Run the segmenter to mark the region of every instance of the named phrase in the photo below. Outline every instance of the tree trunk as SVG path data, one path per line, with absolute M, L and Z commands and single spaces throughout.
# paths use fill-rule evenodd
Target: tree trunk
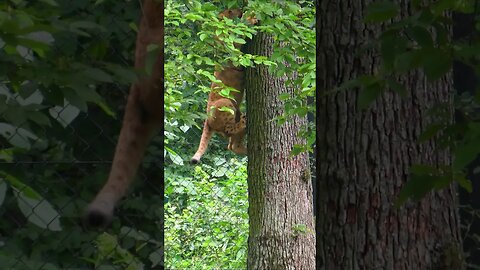
M 401 79 L 408 92 L 406 99 L 388 91 L 375 101 L 368 110 L 357 109 L 357 91 L 349 90 L 319 98 L 319 108 L 317 112 L 318 160 L 318 213 L 318 269 L 459 269 L 461 249 L 457 208 L 456 190 L 453 186 L 438 192 L 431 192 L 418 203 L 408 203 L 396 210 L 393 204 L 403 184 L 408 180 L 409 168 L 412 164 L 451 165 L 451 157 L 448 151 L 438 151 L 434 140 L 421 144 L 417 143 L 417 137 L 430 122 L 426 112 L 437 102 L 452 103 L 452 81 L 450 76 L 432 83 L 426 81 L 425 76 L 418 70 Z M 362 20 L 367 3 L 354 0 L 345 0 L 337 2 L 320 1 L 318 12 L 319 39 L 317 57 L 318 72 L 317 86 L 321 92 L 333 89 L 343 82 L 364 74 L 374 74 L 379 65 L 378 54 L 372 53 L 356 54 L 357 50 L 379 35 L 381 27 L 377 25 L 365 25 Z M 408 1 L 400 0 L 401 16 L 406 16 L 410 13 Z
M 249 211 L 250 225 L 248 247 L 248 269 L 315 269 L 315 241 L 312 202 L 312 188 L 310 176 L 308 153 L 303 153 L 291 158 L 290 153 L 294 144 L 306 142 L 297 136 L 300 126 L 306 123 L 306 118 L 296 118 L 292 121 L 280 126 L 273 119 L 283 113 L 283 104 L 278 97 L 281 93 L 288 93 L 293 94 L 294 89 L 286 86 L 287 77 L 276 77 L 268 72 L 266 66 L 259 66 L 253 69 L 248 69 L 246 76 L 246 91 L 248 126 L 248 146 L 249 152 L 248 173 L 249 195 Z M 259 33 L 252 41 L 251 48 L 252 53 L 262 55 L 271 55 L 274 42 L 271 36 Z

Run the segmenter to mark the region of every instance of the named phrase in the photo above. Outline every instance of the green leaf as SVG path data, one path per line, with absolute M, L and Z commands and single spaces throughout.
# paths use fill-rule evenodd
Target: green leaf
M 51 231 L 61 231 L 60 216 L 59 214 L 48 201 L 43 198 L 39 199 L 30 198 L 24 191 L 14 188 L 17 199 L 18 206 L 21 211 L 28 221 L 36 225 L 41 228 L 50 230 Z
M 291 156 L 295 156 L 303 152 L 305 149 L 304 145 L 296 144 L 295 144 L 292 149 L 290 155 Z
M 212 174 L 212 178 L 213 177 L 219 178 L 225 176 L 226 174 L 229 170 L 227 167 L 221 166 L 222 167 L 217 167 Z
M 137 230 L 136 229 L 131 227 L 123 226 L 120 230 L 120 236 L 125 237 L 130 237 L 138 241 L 149 241 L 150 237 L 147 234 Z
M 81 98 L 77 93 L 83 91 L 85 87 L 86 88 L 89 86 L 85 86 L 71 85 L 72 90 L 68 88 L 64 89 L 63 88 L 64 99 L 60 106 L 56 106 L 60 108 L 61 108 L 65 107 L 68 102 L 70 105 L 75 107 L 81 111 L 86 112 L 87 112 L 88 108 L 87 104 L 85 99 Z M 76 91 L 72 91 L 73 88 Z
M 201 20 L 203 19 L 202 16 L 201 16 L 197 14 L 191 13 L 187 13 L 185 16 L 186 19 L 193 21 L 193 22 L 197 20 Z
M 357 104 L 360 109 L 364 109 L 368 108 L 373 101 L 384 91 L 384 85 L 380 82 L 376 82 L 371 84 L 370 84 L 363 87 L 358 96 L 357 103 Z
M 399 8 L 397 4 L 391 1 L 383 1 L 379 2 L 374 2 L 367 6 L 365 20 L 367 22 L 382 22 L 391 19 L 397 15 L 399 11 Z
M 104 30 L 103 26 L 96 23 L 92 21 L 74 21 L 69 24 L 70 27 L 74 29 L 99 29 Z
M 219 157 L 215 158 L 214 166 L 215 164 L 215 166 L 219 166 L 224 164 L 226 163 L 226 159 L 222 157 Z
M 8 174 L 4 172 L 0 171 L 0 175 L 4 176 L 4 180 L 8 182 L 12 187 L 20 191 L 26 195 L 28 197 L 37 200 L 41 200 L 42 196 L 30 187 L 12 175 Z
M 29 119 L 41 126 L 51 126 L 51 124 L 50 120 L 43 112 L 35 111 L 30 111 L 27 116 L 28 116 Z
M 244 39 L 240 38 L 236 38 L 232 41 L 235 43 L 241 44 L 245 44 L 246 42 Z
M 433 190 L 438 190 L 448 186 L 455 180 L 463 185 L 465 185 L 468 191 L 469 185 L 464 178 L 462 173 L 455 175 L 455 179 L 452 177 L 451 168 L 446 166 L 439 168 L 433 166 L 421 164 L 417 164 L 410 167 L 411 176 L 409 181 L 405 184 L 400 192 L 395 205 L 398 207 L 402 204 L 409 198 L 419 201 L 422 198 L 429 192 Z
M 66 127 L 72 123 L 75 118 L 79 115 L 80 110 L 76 107 L 71 105 L 67 102 L 65 102 L 65 106 L 61 107 L 62 106 L 56 106 L 49 109 L 49 112 L 52 117 L 53 118 L 59 122 L 63 127 Z
M 43 58 L 44 56 L 45 58 L 45 52 L 51 47 L 47 43 L 40 41 L 27 38 L 18 38 L 18 44 L 26 47 L 33 50 L 34 51 L 40 56 Z
M 197 73 L 202 75 L 208 78 L 210 81 L 218 83 L 221 83 L 222 81 L 216 78 L 215 77 L 212 73 L 209 72 L 202 69 L 198 69 L 200 70 L 197 70 Z
M 410 167 L 410 172 L 417 175 L 439 175 L 440 173 L 439 169 L 435 167 L 429 165 L 421 164 L 415 164 Z
M 422 62 L 425 73 L 428 79 L 431 81 L 438 79 L 447 73 L 451 69 L 453 64 L 453 60 L 450 54 L 443 50 L 435 48 L 427 49 L 423 50 L 423 60 Z
M 279 95 L 279 99 L 282 101 L 288 100 L 290 98 L 290 94 L 288 93 L 283 93 Z
M 113 82 L 113 80 L 112 76 L 100 69 L 96 68 L 89 67 L 91 68 L 87 68 L 81 72 L 82 75 L 100 82 Z
M 36 135 L 29 131 L 25 129 L 21 128 L 5 123 L 0 123 L 0 134 L 12 145 L 20 148 L 30 150 L 31 146 L 30 140 L 34 141 L 41 140 Z
M 163 252 L 159 250 L 157 250 L 149 254 L 149 259 L 152 263 L 152 267 L 154 267 L 158 265 L 162 265 L 163 267 L 164 260 L 163 256 Z
M 433 39 L 429 31 L 425 28 L 421 26 L 415 26 L 408 28 L 406 31 L 408 35 L 409 36 L 413 38 L 421 47 L 426 48 L 433 48 L 434 44 Z
M 458 184 L 468 192 L 471 193 L 472 191 L 473 190 L 471 181 L 468 178 L 467 180 L 463 174 L 461 177 L 455 177 L 455 182 L 456 180 Z
M 240 59 L 239 63 L 243 66 L 251 66 L 252 64 L 251 65 L 251 60 L 246 58 L 241 58 L 243 59 Z
M 235 111 L 229 107 L 223 106 L 217 109 L 220 111 L 227 112 L 228 112 L 232 114 L 233 116 L 235 113 Z
M 418 140 L 420 143 L 424 142 L 432 138 L 436 135 L 437 135 L 439 131 L 441 131 L 444 127 L 444 125 L 442 124 L 432 124 L 428 126 L 427 129 L 420 134 Z
M 221 96 L 229 98 L 227 97 L 230 97 L 230 92 L 231 92 L 230 88 L 226 87 L 222 89 L 221 90 L 219 93 Z
M 135 82 L 137 80 L 137 76 L 133 69 L 126 67 L 114 64 L 106 64 L 106 69 L 107 69 L 111 72 L 112 72 L 115 78 L 119 78 L 122 82 L 130 84 Z
M 300 106 L 302 107 L 298 107 L 293 110 L 292 113 L 298 115 L 300 117 L 305 117 L 307 115 L 308 111 L 308 107 L 304 106 Z
M 14 156 L 13 158 L 15 148 L 8 148 L 4 149 L 0 149 L 0 160 L 3 160 L 9 163 L 12 163 L 14 159 Z
M 437 22 L 436 22 L 432 24 L 435 28 L 436 32 L 436 41 L 440 47 L 441 46 L 448 44 L 450 39 L 450 32 L 445 28 L 450 26 L 450 25 Z
M 7 121 L 17 126 L 20 126 L 24 124 L 27 119 L 27 110 L 22 109 L 22 107 L 14 106 L 8 106 L 2 113 L 3 118 Z
M 381 47 L 380 48 L 384 64 L 387 70 L 391 70 L 393 67 L 397 56 L 405 51 L 407 46 L 407 42 L 403 36 L 398 34 L 398 31 L 390 31 L 387 33 L 382 34 L 380 39 L 381 43 Z
M 454 152 L 454 159 L 453 166 L 454 170 L 461 170 L 465 168 L 465 167 L 475 159 L 480 152 L 480 138 L 476 138 L 478 139 L 474 140 L 458 145 L 457 146 Z
M 410 198 L 415 200 L 419 200 L 425 196 L 429 192 L 434 188 L 434 182 L 436 178 L 435 176 L 423 175 L 411 175 L 409 180 L 404 184 L 398 195 L 395 205 L 398 207 L 404 203 Z
M 405 86 L 397 82 L 396 80 L 390 78 L 386 80 L 387 84 L 391 89 L 397 93 L 402 97 L 406 97 L 407 95 L 406 89 Z
M 394 65 L 395 69 L 400 73 L 404 73 L 409 71 L 414 68 L 418 67 L 422 59 L 422 54 L 420 50 L 412 50 L 414 51 L 409 51 L 401 54 L 396 57 Z
M 167 147 L 165 147 L 165 151 L 166 149 L 172 162 L 178 165 L 183 166 L 184 164 L 183 160 L 176 152 L 171 149 Z

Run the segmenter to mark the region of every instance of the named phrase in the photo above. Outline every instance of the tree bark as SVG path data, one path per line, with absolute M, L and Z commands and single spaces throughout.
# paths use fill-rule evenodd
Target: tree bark
M 300 127 L 306 123 L 306 118 L 297 117 L 292 121 L 280 126 L 272 119 L 282 114 L 284 109 L 283 104 L 278 97 L 281 93 L 288 93 L 293 94 L 294 89 L 286 86 L 287 77 L 276 77 L 268 72 L 268 68 L 263 65 L 252 69 L 248 69 L 246 75 L 246 91 L 248 126 L 248 142 L 249 160 L 248 164 L 249 208 L 250 225 L 248 247 L 248 269 L 315 269 L 315 241 L 312 202 L 312 187 L 310 174 L 308 154 L 303 153 L 291 158 L 290 153 L 294 144 L 306 142 L 297 136 Z M 272 36 L 264 34 L 259 34 L 252 40 L 251 49 L 252 53 L 262 55 L 270 56 L 272 52 L 274 43 Z
M 434 140 L 419 144 L 417 138 L 431 120 L 427 115 L 427 111 L 438 102 L 452 103 L 452 81 L 450 75 L 432 83 L 426 81 L 424 74 L 417 70 L 400 79 L 409 93 L 405 99 L 392 92 L 385 93 L 366 110 L 357 109 L 357 90 L 347 90 L 320 98 L 317 114 L 318 158 L 318 213 L 318 259 L 317 269 L 460 269 L 460 258 L 461 250 L 457 207 L 456 190 L 453 186 L 438 192 L 431 192 L 418 203 L 408 203 L 397 209 L 393 205 L 402 186 L 408 180 L 409 168 L 412 164 L 451 165 L 451 156 L 448 151 L 438 150 Z M 317 20 L 319 32 L 317 59 L 318 71 L 317 86 L 321 92 L 332 90 L 341 83 L 365 74 L 374 74 L 378 69 L 380 60 L 375 52 L 355 54 L 357 50 L 379 35 L 382 26 L 364 24 L 362 18 L 368 1 L 345 0 L 341 1 L 320 1 Z M 411 14 L 407 0 L 397 0 L 401 9 L 401 17 Z

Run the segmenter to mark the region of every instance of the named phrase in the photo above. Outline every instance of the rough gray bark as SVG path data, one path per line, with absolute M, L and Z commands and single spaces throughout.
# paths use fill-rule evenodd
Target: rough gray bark
M 246 76 L 246 91 L 248 126 L 248 142 L 249 160 L 248 164 L 249 208 L 250 225 L 248 247 L 248 269 L 315 269 L 315 243 L 312 196 L 308 154 L 303 153 L 295 157 L 288 157 L 293 145 L 304 141 L 296 135 L 301 125 L 306 123 L 306 118 L 297 118 L 293 121 L 280 126 L 273 119 L 283 113 L 283 105 L 277 96 L 281 93 L 293 93 L 293 90 L 285 85 L 286 77 L 279 78 L 269 74 L 265 65 L 248 70 Z M 258 34 L 252 41 L 251 51 L 255 54 L 270 55 L 273 48 L 273 37 L 263 34 Z M 301 231 L 303 227 L 307 228 L 305 232 Z
M 430 84 L 421 72 L 413 72 L 402 79 L 408 93 L 405 99 L 391 92 L 386 93 L 376 100 L 368 110 L 361 110 L 356 107 L 358 92 L 351 90 L 342 92 L 319 99 L 320 105 L 317 114 L 318 157 L 317 168 L 319 176 L 318 194 L 318 256 L 320 260 L 316 266 L 325 269 L 459 269 L 460 241 L 456 194 L 454 187 L 430 194 L 418 203 L 408 203 L 399 209 L 394 208 L 393 204 L 402 186 L 408 180 L 409 168 L 412 164 L 447 165 L 451 163 L 451 157 L 448 151 L 436 151 L 436 144 L 434 140 L 421 144 L 417 143 L 417 138 L 430 121 L 426 111 L 438 102 L 452 103 L 452 81 L 449 76 Z M 318 13 L 319 40 L 317 58 L 319 69 L 317 84 L 320 91 L 330 90 L 359 75 L 375 73 L 379 65 L 378 54 L 354 54 L 357 50 L 379 34 L 380 27 L 364 24 L 362 18 L 368 1 L 344 0 L 340 1 L 320 1 Z M 399 0 L 402 17 L 410 13 L 407 0 Z

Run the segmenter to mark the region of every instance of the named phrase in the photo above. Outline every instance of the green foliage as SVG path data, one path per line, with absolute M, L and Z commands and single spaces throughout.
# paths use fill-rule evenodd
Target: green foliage
M 4 197 L 7 189 L 7 185 L 5 185 L 4 181 L 9 183 L 14 192 L 19 209 L 29 222 L 34 224 L 41 228 L 50 230 L 51 231 L 61 231 L 62 229 L 60 223 L 60 214 L 54 209 L 52 205 L 39 194 L 37 192 L 14 177 L 5 173 L 0 172 L 4 177 L 4 179 L 0 179 L 0 183 L 4 184 Z
M 380 68 L 376 74 L 366 74 L 345 83 L 333 92 L 354 88 L 360 88 L 358 99 L 358 108 L 367 109 L 378 96 L 388 89 L 398 93 L 403 97 L 407 97 L 407 92 L 404 86 L 397 81 L 399 75 L 407 75 L 412 72 L 420 70 L 425 74 L 428 81 L 435 81 L 443 78 L 451 72 L 454 61 L 459 61 L 473 67 L 478 77 L 480 69 L 478 62 L 478 50 L 480 43 L 478 37 L 470 36 L 465 40 L 454 42 L 450 40 L 451 19 L 448 17 L 451 12 L 472 13 L 478 14 L 478 3 L 473 0 L 442 0 L 438 1 L 410 1 L 414 11 L 413 15 L 399 19 L 399 6 L 392 1 L 376 1 L 368 6 L 365 18 L 366 23 L 382 23 L 384 27 L 380 36 L 365 48 L 367 50 L 376 49 L 380 54 L 382 62 Z M 432 120 L 419 137 L 419 143 L 423 143 L 431 139 L 436 139 L 440 148 L 449 148 L 454 155 L 453 167 L 448 168 L 434 168 L 420 164 L 412 167 L 410 181 L 403 187 L 396 204 L 401 204 L 409 198 L 420 199 L 430 191 L 449 186 L 452 182 L 456 182 L 465 189 L 471 191 L 471 183 L 465 176 L 466 169 L 480 153 L 480 136 L 478 106 L 480 92 L 476 89 L 470 89 L 476 91 L 474 95 L 465 94 L 458 96 L 455 108 L 464 118 L 456 123 L 451 123 L 451 116 L 448 108 L 449 104 L 439 104 L 431 109 L 429 116 Z M 479 24 L 477 15 L 477 29 Z
M 235 89 L 225 87 L 212 73 L 230 61 L 234 66 L 253 67 L 261 64 L 270 67 L 270 71 L 279 76 L 288 75 L 292 78 L 288 83 L 295 91 L 295 95 L 278 97 L 285 103 L 285 114 L 278 119 L 279 124 L 294 120 L 295 116 L 305 117 L 309 113 L 314 113 L 313 100 L 315 89 L 315 50 L 314 9 L 312 1 L 278 1 L 272 2 L 256 1 L 206 1 L 166 1 L 165 16 L 165 92 L 165 173 L 166 185 L 165 225 L 166 265 L 170 268 L 193 268 L 200 269 L 223 268 L 246 268 L 246 248 L 248 229 L 246 173 L 245 161 L 240 162 L 229 158 L 235 156 L 225 150 L 226 143 L 214 137 L 209 145 L 209 151 L 203 158 L 202 164 L 193 171 L 185 161 L 193 154 L 197 146 L 205 117 L 206 100 L 212 81 L 222 87 L 220 94 L 229 98 Z M 241 51 L 235 45 L 244 44 L 258 32 L 264 32 L 274 35 L 275 49 L 271 56 L 252 55 Z M 300 135 L 308 139 L 306 144 L 295 146 L 291 154 L 297 154 L 303 151 L 310 151 L 315 139 L 313 123 L 302 129 Z M 241 7 L 245 14 L 242 19 L 218 19 L 218 14 L 225 9 Z M 249 25 L 244 18 L 249 16 L 254 16 L 261 21 L 258 25 Z M 224 158 L 217 157 L 220 152 Z
M 97 1 L 97 6 L 91 1 L 44 0 L 39 1 L 9 0 L 0 2 L 0 160 L 0 244 L 0 264 L 3 269 L 113 269 L 117 266 L 133 269 L 150 269 L 163 263 L 159 251 L 161 244 L 152 239 L 161 239 L 162 202 L 158 195 L 161 187 L 154 188 L 144 181 L 138 181 L 135 194 L 119 206 L 122 216 L 115 218 L 107 235 L 84 231 L 79 217 L 87 203 L 106 179 L 113 150 L 121 122 L 112 118 L 124 106 L 126 89 L 137 77 L 131 66 L 136 33 L 130 27 L 138 18 L 139 10 L 136 1 Z M 143 173 L 157 177 L 161 174 L 156 167 L 162 154 L 154 145 L 148 149 Z M 135 230 L 120 224 L 136 224 Z
M 41 3 L 34 4 L 22 0 L 18 1 L 5 1 L 0 4 L 0 56 L 2 63 L 0 70 L 0 116 L 6 123 L 1 126 L 0 134 L 14 146 L 29 150 L 32 146 L 28 141 L 45 139 L 44 126 L 48 127 L 58 121 L 61 125 L 66 126 L 74 120 L 80 112 L 86 112 L 88 103 L 95 103 L 108 115 L 114 116 L 113 110 L 107 105 L 95 86 L 115 81 L 124 84 L 132 82 L 135 77 L 133 72 L 119 64 L 111 61 L 112 56 L 107 55 L 107 48 L 112 49 L 119 47 L 105 41 L 115 42 L 120 27 L 108 29 L 102 26 L 102 20 L 108 19 L 106 15 L 100 18 L 93 16 L 102 14 L 100 10 L 87 17 L 70 12 L 76 9 L 86 9 L 89 3 L 81 3 L 71 6 L 65 1 L 48 1 L 49 6 Z M 23 140 L 10 136 L 11 130 L 17 128 L 24 136 Z M 131 46 L 133 42 L 123 42 L 117 44 Z M 105 39 L 96 39 L 97 35 L 104 35 Z M 58 19 L 58 14 L 63 14 L 62 19 Z
M 206 96 L 201 94 L 210 92 L 210 81 L 222 85 L 222 83 L 214 78 L 212 71 L 231 61 L 235 66 L 251 67 L 257 65 L 264 65 L 272 67 L 270 71 L 279 76 L 296 73 L 296 78 L 288 83 L 296 90 L 294 96 L 282 99 L 285 103 L 285 114 L 277 119 L 280 124 L 292 120 L 295 115 L 303 117 L 307 114 L 315 112 L 312 100 L 307 103 L 307 98 L 313 98 L 315 91 L 315 48 L 314 11 L 313 2 L 305 1 L 294 3 L 289 1 L 268 3 L 263 1 L 249 1 L 247 6 L 243 7 L 245 13 L 244 17 L 253 16 L 261 20 L 259 26 L 251 26 L 244 19 L 220 20 L 216 17 L 226 6 L 215 5 L 210 2 L 196 1 L 167 1 L 165 13 L 165 48 L 166 100 L 165 104 L 166 112 L 165 128 L 170 133 L 177 133 L 179 128 L 193 125 L 201 129 L 194 120 L 206 117 L 203 113 Z M 272 57 L 259 56 L 243 53 L 233 45 L 237 43 L 242 45 L 258 31 L 273 34 L 277 43 Z M 302 146 L 302 150 L 310 150 L 314 140 L 314 129 L 309 125 L 302 135 L 308 138 L 308 143 Z M 222 96 L 231 97 L 231 88 L 223 87 Z M 232 1 L 227 6 L 242 7 L 239 3 Z M 202 98 L 189 98 L 193 96 Z
M 409 197 L 417 201 L 421 199 L 429 192 L 433 190 L 439 190 L 449 186 L 453 181 L 457 181 L 461 186 L 470 192 L 472 191 L 471 182 L 466 179 L 464 173 L 452 170 L 452 168 L 448 167 L 437 168 L 430 166 L 418 164 L 411 167 L 410 169 L 411 175 L 410 179 L 403 187 L 398 196 L 396 203 L 397 207 L 403 204 Z
M 269 58 L 275 65 L 269 65 L 269 71 L 278 76 L 282 76 L 287 75 L 291 79 L 286 83 L 295 90 L 293 95 L 283 94 L 279 98 L 284 104 L 284 113 L 276 119 L 280 125 L 288 121 L 294 121 L 295 117 L 304 117 L 308 114 L 315 115 L 314 97 L 315 97 L 316 82 L 315 33 L 315 9 L 312 1 L 276 1 L 268 3 L 261 1 L 249 2 L 249 8 L 253 11 L 252 14 L 261 21 L 258 30 L 273 35 L 275 42 L 274 50 L 272 54 Z M 310 123 L 299 132 L 300 137 L 306 138 L 306 142 L 293 148 L 291 154 L 295 155 L 304 151 L 308 151 L 312 152 L 315 139 L 315 131 L 313 123 Z
M 107 233 L 103 233 L 98 236 L 95 242 L 98 247 L 98 253 L 96 254 L 95 265 L 97 267 L 101 266 L 105 260 L 111 260 L 115 261 L 115 265 L 119 265 L 123 267 L 127 270 L 143 269 L 144 265 L 134 256 L 127 250 L 121 247 L 116 236 Z M 142 235 L 129 228 L 121 228 L 127 230 L 126 235 L 136 233 L 134 234 Z M 148 235 L 146 237 L 141 235 L 141 239 L 145 242 L 149 240 Z
M 227 269 L 246 268 L 246 248 L 248 236 L 248 209 L 246 171 L 245 160 L 239 161 L 233 158 L 228 161 L 224 158 L 215 158 L 211 160 L 206 160 L 202 166 L 196 166 L 194 172 L 185 168 L 178 168 L 172 164 L 165 172 L 166 187 L 165 192 L 168 201 L 165 206 L 165 256 L 166 266 L 173 269 L 180 268 L 209 269 L 216 268 Z
M 365 17 L 365 21 L 370 22 L 382 22 L 390 19 L 396 16 L 398 13 L 399 8 L 397 4 L 392 2 L 393 1 L 377 1 L 379 2 L 374 2 L 369 5 L 366 16 Z
M 454 60 L 462 61 L 471 64 L 475 56 L 473 52 L 478 45 L 476 44 L 454 43 L 449 40 L 450 36 L 449 30 L 450 24 L 446 11 L 453 11 L 469 13 L 474 12 L 474 1 L 465 1 L 461 0 L 455 1 L 445 0 L 443 1 L 428 1 L 422 4 L 417 1 L 411 1 L 416 10 L 413 15 L 398 20 L 399 7 L 394 3 L 390 1 L 375 2 L 368 6 L 365 21 L 373 23 L 385 23 L 386 27 L 373 45 L 381 52 L 382 65 L 378 74 L 368 75 L 370 79 L 365 81 L 363 76 L 344 84 L 342 89 L 361 86 L 362 90 L 359 99 L 359 107 L 365 108 L 387 88 L 400 92 L 404 92 L 404 87 L 396 81 L 396 75 L 404 74 L 420 68 L 430 81 L 438 80 L 450 71 Z M 392 22 L 386 22 L 392 19 L 397 19 Z

